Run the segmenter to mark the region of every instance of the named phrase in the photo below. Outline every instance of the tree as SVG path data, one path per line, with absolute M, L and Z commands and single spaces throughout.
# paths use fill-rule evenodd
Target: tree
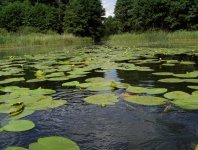
M 56 8 L 48 6 L 44 4 L 39 3 L 34 6 L 33 5 L 31 9 L 28 13 L 25 18 L 25 25 L 27 26 L 34 27 L 38 28 L 41 32 L 45 32 L 49 30 L 57 30 L 58 26 L 58 13 Z
M 67 7 L 65 12 L 64 25 L 65 31 L 70 33 L 74 33 L 75 35 L 82 36 L 88 36 L 92 37 L 95 42 L 99 41 L 101 37 L 103 34 L 104 28 L 102 23 L 104 14 L 104 10 L 102 7 L 100 0 L 72 0 L 74 1 L 70 1 L 69 5 Z
M 16 31 L 22 26 L 25 24 L 25 18 L 30 9 L 30 3 L 26 2 L 28 1 L 22 2 L 17 1 L 13 3 L 9 3 L 3 7 L 2 8 L 0 11 L 0 28 L 4 28 L 9 31 L 15 32 Z
M 104 21 L 105 29 L 105 35 L 108 35 L 106 36 L 113 34 L 117 34 L 118 32 L 118 22 L 114 17 L 110 16 L 107 18 L 106 17 Z
M 131 29 L 129 28 L 131 28 L 130 21 L 129 21 L 131 17 L 131 15 L 130 11 L 132 10 L 132 6 L 133 4 L 132 0 L 117 0 L 117 1 L 114 13 L 115 13 L 115 17 L 117 20 L 119 24 L 118 27 L 119 25 L 119 31 L 122 32 L 130 32 Z

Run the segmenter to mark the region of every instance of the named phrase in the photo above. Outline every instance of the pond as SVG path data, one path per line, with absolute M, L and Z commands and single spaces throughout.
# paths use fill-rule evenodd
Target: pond
M 17 146 L 36 150 L 30 144 L 35 142 L 40 138 L 55 136 L 59 136 L 67 138 L 75 142 L 81 150 L 195 150 L 198 140 L 198 57 L 196 49 L 136 48 L 102 46 L 92 46 L 78 49 L 58 47 L 57 51 L 51 50 L 47 52 L 33 51 L 24 54 L 24 50 L 12 51 L 8 53 L 4 51 L 0 51 L 1 60 L 0 61 L 0 149 L 5 149 L 12 146 Z

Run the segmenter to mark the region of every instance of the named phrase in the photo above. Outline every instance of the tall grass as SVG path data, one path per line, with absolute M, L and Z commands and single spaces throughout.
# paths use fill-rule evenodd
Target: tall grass
M 9 47 L 16 47 L 31 46 L 44 45 L 42 46 L 51 45 L 56 45 L 54 44 L 61 45 L 59 44 L 66 45 L 77 45 L 86 44 L 92 41 L 88 38 L 82 38 L 74 36 L 71 34 L 65 34 L 61 35 L 57 34 L 48 34 L 34 33 L 26 35 L 16 34 L 6 33 L 4 34 L 0 34 L 0 48 Z
M 136 46 L 140 46 L 159 47 L 182 47 L 187 46 L 198 47 L 198 31 L 184 31 L 170 32 L 166 32 L 160 31 L 156 32 L 152 31 L 154 32 L 136 33 L 129 33 L 114 35 L 110 36 L 107 42 L 107 44 L 114 45 L 131 46 L 130 47 Z

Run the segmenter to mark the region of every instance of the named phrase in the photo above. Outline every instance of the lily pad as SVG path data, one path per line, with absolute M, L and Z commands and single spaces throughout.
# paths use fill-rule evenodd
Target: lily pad
M 22 77 L 20 78 L 12 78 L 6 79 L 2 81 L 0 81 L 0 84 L 6 84 L 14 82 L 18 82 L 26 80 Z
M 109 105 L 113 105 L 117 102 L 119 101 L 118 98 L 119 97 L 115 95 L 110 93 L 106 93 L 108 94 L 98 94 L 90 96 L 84 99 L 87 103 L 100 105 L 103 106 Z
M 87 90 L 92 91 L 104 91 L 113 90 L 114 88 L 110 86 L 90 86 L 92 87 L 88 87 Z
M 38 142 L 30 144 L 29 146 L 29 150 L 80 150 L 79 146 L 74 142 L 69 139 L 63 137 L 53 136 L 51 137 L 47 137 L 38 139 Z
M 173 74 L 173 76 L 181 78 L 193 78 L 197 77 L 197 75 L 189 73 L 185 73 L 187 74 Z
M 159 82 L 170 83 L 181 83 L 186 81 L 184 79 L 174 78 L 168 78 L 164 79 L 158 80 Z
M 180 91 L 173 91 L 175 92 L 170 92 L 165 94 L 164 97 L 170 99 L 178 99 L 187 98 L 191 95 L 190 94 Z
M 77 81 L 73 81 L 71 82 L 67 82 L 63 84 L 62 85 L 62 86 L 71 87 L 75 86 L 79 86 L 81 84 Z
M 198 90 L 198 86 L 186 86 L 191 89 Z
M 9 147 L 4 150 L 28 150 L 22 147 Z
M 162 88 L 149 88 L 139 87 L 133 86 L 129 86 L 127 89 L 128 92 L 137 93 L 141 94 L 139 93 L 145 94 L 143 93 L 148 94 L 162 94 L 168 91 L 166 90 L 168 89 Z
M 4 126 L 3 129 L 4 131 L 15 132 L 26 131 L 30 130 L 35 127 L 34 123 L 32 121 L 26 120 L 12 120 L 14 121 L 10 121 L 8 125 Z
M 124 101 L 125 100 L 129 102 L 134 103 L 141 105 L 152 106 L 165 104 L 166 100 L 166 99 L 158 97 L 148 96 L 143 96 L 132 95 L 124 97 Z
M 198 150 L 198 143 L 195 149 L 196 150 Z
M 169 72 L 155 72 L 157 73 L 152 73 L 153 75 L 164 76 L 171 76 L 175 73 Z
M 180 64 L 185 65 L 194 65 L 195 63 L 196 62 L 188 61 L 181 61 Z

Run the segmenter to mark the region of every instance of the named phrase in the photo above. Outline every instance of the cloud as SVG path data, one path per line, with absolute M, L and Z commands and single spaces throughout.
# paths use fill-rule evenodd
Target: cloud
M 113 16 L 114 14 L 114 10 L 116 2 L 116 0 L 102 0 L 103 7 L 105 8 L 106 12 L 106 16 Z

